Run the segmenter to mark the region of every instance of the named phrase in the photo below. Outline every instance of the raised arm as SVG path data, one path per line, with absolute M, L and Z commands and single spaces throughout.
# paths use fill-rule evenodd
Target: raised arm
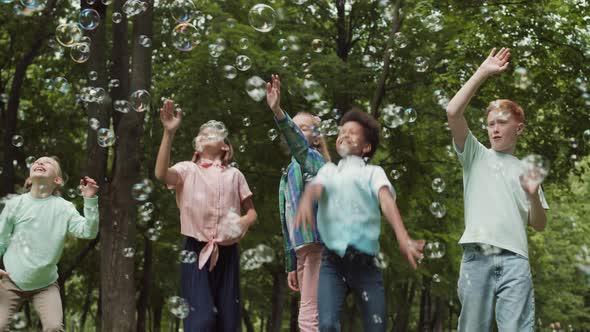
M 171 146 L 175 133 L 179 126 L 182 118 L 182 112 L 178 112 L 176 116 L 174 113 L 174 104 L 172 100 L 166 100 L 163 106 L 160 110 L 160 116 L 164 129 L 162 141 L 159 150 L 156 162 L 155 171 L 155 178 L 168 185 L 175 185 L 178 180 L 178 175 L 175 169 L 169 167 Z
M 384 215 L 394 231 L 401 251 L 403 255 L 413 268 L 417 269 L 416 259 L 422 258 L 422 252 L 425 242 L 422 240 L 415 241 L 411 239 L 405 227 L 394 198 L 390 190 L 387 186 L 382 186 L 379 190 L 378 194 L 381 208 Z
M 267 103 L 274 114 L 278 126 L 293 156 L 301 166 L 304 172 L 309 174 L 314 177 L 319 170 L 326 162 L 320 152 L 310 147 L 311 141 L 309 143 L 301 129 L 296 125 L 286 112 L 284 112 L 280 106 L 280 79 L 278 75 L 272 75 L 271 82 L 267 83 Z M 304 130 L 312 130 L 314 129 L 308 128 Z
M 510 52 L 509 48 L 502 48 L 496 54 L 496 48 L 494 48 L 486 59 L 472 76 L 463 86 L 450 101 L 446 109 L 447 113 L 448 121 L 455 143 L 463 151 L 465 140 L 469 131 L 468 125 L 464 116 L 464 112 L 471 99 L 488 77 L 506 70 L 509 64 Z

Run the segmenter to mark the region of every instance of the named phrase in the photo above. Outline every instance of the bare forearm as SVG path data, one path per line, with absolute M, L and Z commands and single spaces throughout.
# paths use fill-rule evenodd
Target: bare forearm
M 539 194 L 529 196 L 530 205 L 529 216 L 529 222 L 534 229 L 538 231 L 543 231 L 546 226 L 547 221 L 546 217 L 546 213 L 540 201 Z
M 384 187 L 379 191 L 380 202 L 382 211 L 393 230 L 399 243 L 404 243 L 409 240 L 409 236 L 402 219 L 394 199 L 391 193 L 388 188 Z
M 448 104 L 447 109 L 447 113 L 448 117 L 457 117 L 462 116 L 467 106 L 472 98 L 486 79 L 488 76 L 478 70 L 473 75 L 462 87 L 455 95 Z
M 155 176 L 158 180 L 163 181 L 165 180 L 169 165 L 170 161 L 170 154 L 172 142 L 175 134 L 167 131 L 164 131 L 156 162 L 155 171 Z

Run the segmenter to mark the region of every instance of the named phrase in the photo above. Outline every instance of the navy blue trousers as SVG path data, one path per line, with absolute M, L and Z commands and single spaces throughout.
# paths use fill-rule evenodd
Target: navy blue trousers
M 213 271 L 209 272 L 209 260 L 201 271 L 198 267 L 198 262 L 190 264 L 182 264 L 181 275 L 182 295 L 188 302 L 191 308 L 189 315 L 184 321 L 184 332 L 235 332 L 240 330 L 239 267 L 239 259 L 238 244 L 228 246 L 219 246 L 219 259 Z M 191 237 L 186 237 L 184 249 L 198 254 L 206 243 L 198 241 Z

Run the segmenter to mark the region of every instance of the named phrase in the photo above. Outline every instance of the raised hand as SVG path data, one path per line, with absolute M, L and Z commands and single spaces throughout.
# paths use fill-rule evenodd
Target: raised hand
M 510 54 L 510 48 L 501 48 L 496 54 L 496 48 L 493 48 L 489 55 L 484 62 L 480 65 L 479 70 L 487 76 L 490 76 L 495 74 L 500 73 L 506 70 L 509 64 Z
M 174 102 L 168 98 L 164 103 L 162 108 L 160 110 L 160 118 L 162 122 L 164 129 L 169 132 L 174 133 L 178 128 L 180 124 L 182 117 L 182 111 L 178 112 L 175 115 L 174 108 Z
M 280 110 L 280 79 L 278 75 L 273 74 L 271 77 L 271 82 L 267 82 L 267 93 L 266 95 L 267 99 L 267 103 L 271 110 L 276 113 Z
M 80 180 L 81 190 L 82 193 L 85 198 L 89 198 L 93 197 L 96 193 L 98 191 L 99 187 L 95 181 L 91 178 L 87 176 L 84 177 L 84 178 Z

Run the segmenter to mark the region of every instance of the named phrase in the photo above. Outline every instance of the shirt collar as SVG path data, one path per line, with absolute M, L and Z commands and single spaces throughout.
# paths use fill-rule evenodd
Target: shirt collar
M 341 159 L 338 164 L 338 169 L 348 168 L 353 167 L 364 167 L 366 164 L 362 157 L 353 155 L 349 155 Z
M 197 161 L 197 165 L 203 168 L 208 168 L 212 166 L 218 167 L 223 169 L 226 166 L 223 166 L 220 160 L 212 160 L 201 158 Z

